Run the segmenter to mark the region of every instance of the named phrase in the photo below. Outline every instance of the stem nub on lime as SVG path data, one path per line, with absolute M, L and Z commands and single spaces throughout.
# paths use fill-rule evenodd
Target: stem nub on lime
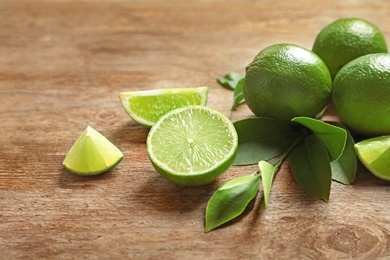
M 235 129 L 232 123 L 225 115 L 204 106 L 191 106 L 171 111 L 162 117 L 151 129 L 147 138 L 147 151 L 152 164 L 159 173 L 167 179 L 178 185 L 189 186 L 197 186 L 206 184 L 212 182 L 221 174 L 230 167 L 237 153 L 238 141 L 238 137 Z

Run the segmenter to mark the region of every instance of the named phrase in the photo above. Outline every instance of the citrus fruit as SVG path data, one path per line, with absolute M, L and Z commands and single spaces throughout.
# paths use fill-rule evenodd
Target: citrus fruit
M 260 116 L 270 117 L 284 121 L 288 121 L 297 116 L 303 116 L 314 117 L 323 110 L 330 100 L 330 95 L 332 84 L 331 78 L 328 69 L 321 59 L 314 53 L 308 50 L 298 46 L 290 44 L 276 44 L 263 49 L 247 67 L 243 91 L 245 99 L 249 107 L 255 115 Z
M 148 127 L 153 126 L 158 120 L 162 116 L 168 112 L 175 109 L 191 105 L 207 105 L 208 87 L 198 87 L 196 88 L 179 88 L 165 89 L 151 90 L 128 92 L 123 92 L 119 94 L 119 96 L 122 106 L 128 115 L 135 121 Z
M 222 173 L 229 168 L 233 161 L 237 152 L 238 138 L 236 131 L 232 123 L 225 115 L 204 106 L 191 106 L 171 111 L 162 117 L 151 129 L 147 138 L 147 151 L 152 164 L 159 173 L 167 179 L 178 185 L 189 186 L 196 186 L 209 183 L 216 179 Z
M 355 144 L 355 149 L 358 157 L 365 167 L 372 173 L 379 178 L 386 180 L 390 180 L 390 136 L 381 136 L 367 139 Z
M 123 159 L 123 155 L 120 150 L 101 134 L 89 126 L 88 126 L 76 141 L 66 156 L 63 162 L 63 166 L 68 170 L 76 174 L 88 176 L 89 175 L 97 175 L 105 172 L 111 169 L 119 163 Z
M 390 134 L 390 108 L 389 104 L 390 96 L 390 54 L 369 54 L 351 61 L 342 68 L 335 78 L 333 86 L 332 99 L 335 109 L 341 120 L 351 131 L 366 136 L 376 136 Z
M 350 61 L 365 54 L 376 53 L 387 53 L 387 47 L 385 38 L 383 34 L 377 26 L 365 20 L 356 18 L 344 18 L 335 21 L 323 28 L 317 36 L 312 50 L 321 57 L 328 67 L 333 79 L 339 70 Z

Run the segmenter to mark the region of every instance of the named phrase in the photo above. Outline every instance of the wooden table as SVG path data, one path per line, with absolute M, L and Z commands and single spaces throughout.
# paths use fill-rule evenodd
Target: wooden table
M 133 122 L 126 114 L 119 103 L 118 94 L 123 91 L 177 87 L 210 86 L 208 106 L 221 111 L 235 120 L 249 116 L 251 112 L 244 106 L 234 113 L 230 112 L 233 93 L 217 85 L 216 78 L 232 71 L 241 73 L 259 51 L 270 44 L 288 42 L 311 48 L 315 37 L 322 27 L 340 17 L 363 17 L 378 25 L 390 41 L 390 1 L 257 1 L 245 0 L 219 1 L 83 0 L 1 0 L 0 6 L 0 259 L 274 259 L 321 259 L 352 258 L 369 259 L 390 257 L 390 183 L 377 179 L 360 165 L 355 185 L 347 186 L 334 182 L 329 203 L 312 198 L 299 188 L 291 175 L 287 164 L 283 165 L 275 180 L 268 210 L 262 213 L 258 212 L 259 200 L 251 204 L 243 216 L 230 224 L 209 233 L 204 233 L 204 215 L 207 202 L 218 186 L 233 178 L 252 172 L 255 167 L 233 167 L 212 184 L 195 188 L 177 187 L 159 176 L 148 161 L 145 144 L 148 130 Z M 98 177 L 79 177 L 63 170 L 61 163 L 75 140 L 88 124 L 98 130 L 122 150 L 126 158 L 113 170 Z

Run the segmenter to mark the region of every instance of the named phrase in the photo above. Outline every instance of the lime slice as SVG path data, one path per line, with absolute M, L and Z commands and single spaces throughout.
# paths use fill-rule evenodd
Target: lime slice
M 358 157 L 365 167 L 372 173 L 379 178 L 386 180 L 390 180 L 390 136 L 383 136 L 367 139 L 355 144 L 355 149 Z
M 63 166 L 68 170 L 76 174 L 88 176 L 91 175 L 98 175 L 111 169 L 119 163 L 123 158 L 123 153 L 105 137 L 91 127 L 89 125 L 76 141 L 66 156 L 63 162 Z
M 182 88 L 166 89 L 152 90 L 129 92 L 123 92 L 119 94 L 119 96 L 122 106 L 128 115 L 135 121 L 148 127 L 152 126 L 165 114 L 175 109 L 192 105 L 207 105 L 208 87 L 198 87 L 196 88 Z
M 190 106 L 171 111 L 161 118 L 151 129 L 147 138 L 147 149 L 149 157 L 154 167 L 162 176 L 176 184 L 186 186 L 194 186 L 203 185 L 211 182 L 229 168 L 233 161 L 237 152 L 238 138 L 236 131 L 232 123 L 225 115 L 204 106 Z

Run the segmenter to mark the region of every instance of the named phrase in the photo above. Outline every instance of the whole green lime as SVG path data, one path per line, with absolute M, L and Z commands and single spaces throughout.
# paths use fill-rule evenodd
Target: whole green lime
M 263 49 L 247 67 L 243 91 L 245 99 L 249 107 L 255 115 L 274 118 L 284 121 L 290 121 L 293 117 L 300 116 L 314 117 L 322 111 L 329 101 L 332 83 L 329 71 L 323 61 L 313 52 L 298 46 L 291 44 L 276 44 Z
M 316 38 L 312 50 L 321 57 L 328 67 L 333 79 L 341 68 L 350 61 L 367 54 L 374 53 L 387 53 L 387 47 L 385 38 L 383 34 L 377 26 L 365 20 L 356 18 L 344 18 L 335 21 L 322 29 Z
M 343 67 L 337 75 L 333 83 L 332 101 L 341 120 L 348 128 L 357 133 L 367 136 L 377 136 L 390 134 L 390 107 L 389 103 L 390 97 L 390 54 L 381 54 L 369 54 L 358 58 L 352 61 Z

